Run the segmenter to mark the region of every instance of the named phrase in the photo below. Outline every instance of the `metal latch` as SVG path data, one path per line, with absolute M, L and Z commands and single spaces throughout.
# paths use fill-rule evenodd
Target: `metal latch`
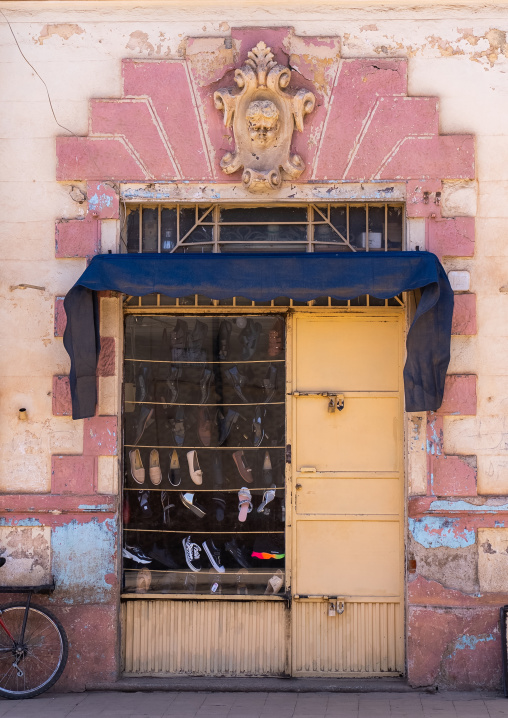
M 340 614 L 344 613 L 345 607 L 345 598 L 337 596 L 319 595 L 314 595 L 310 594 L 306 595 L 300 594 L 295 594 L 294 597 L 295 600 L 310 599 L 316 599 L 328 602 L 328 616 L 331 617 L 335 616 L 336 614 Z
M 310 391 L 306 392 L 302 391 L 296 391 L 291 394 L 296 397 L 323 397 L 328 399 L 328 412 L 333 413 L 337 410 L 342 411 L 344 407 L 344 394 L 335 392 L 323 391 Z

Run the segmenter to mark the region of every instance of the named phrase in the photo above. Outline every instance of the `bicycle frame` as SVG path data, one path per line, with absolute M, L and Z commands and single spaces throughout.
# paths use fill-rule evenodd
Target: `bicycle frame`
M 23 620 L 21 633 L 19 639 L 19 643 L 23 645 L 27 620 L 31 601 L 32 592 L 28 591 L 27 595 L 27 599 L 24 616 Z M 16 644 L 16 639 L 14 638 L 5 624 L 2 617 L 2 613 L 0 610 L 0 626 L 12 641 Z M 10 648 L 0 648 L 0 652 L 10 651 Z

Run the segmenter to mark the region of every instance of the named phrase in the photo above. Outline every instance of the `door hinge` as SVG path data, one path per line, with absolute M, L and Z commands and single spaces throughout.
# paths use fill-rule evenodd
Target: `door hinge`
M 287 464 L 291 464 L 292 460 L 292 449 L 290 444 L 286 444 L 285 456 L 285 460 Z

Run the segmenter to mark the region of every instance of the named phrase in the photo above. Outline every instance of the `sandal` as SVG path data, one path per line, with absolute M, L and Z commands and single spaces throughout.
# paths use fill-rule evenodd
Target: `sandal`
M 138 491 L 138 499 L 139 503 L 142 513 L 145 518 L 152 518 L 152 510 L 149 502 L 150 496 L 148 491 Z
M 284 582 L 282 570 L 278 569 L 274 575 L 269 579 L 264 594 L 267 595 L 277 594 L 282 587 Z
M 271 488 L 264 492 L 262 501 L 258 508 L 257 507 L 257 512 L 261 513 L 265 511 L 264 510 L 267 504 L 274 500 L 275 494 L 276 485 L 272 484 Z
M 171 503 L 171 494 L 166 491 L 161 491 L 161 501 L 163 512 L 163 522 L 166 526 L 170 526 L 170 517 L 171 509 L 176 507 L 175 503 Z
M 238 492 L 239 506 L 239 513 L 238 520 L 241 522 L 245 522 L 248 513 L 252 511 L 253 506 L 251 501 L 252 497 L 250 490 L 246 487 L 242 487 Z

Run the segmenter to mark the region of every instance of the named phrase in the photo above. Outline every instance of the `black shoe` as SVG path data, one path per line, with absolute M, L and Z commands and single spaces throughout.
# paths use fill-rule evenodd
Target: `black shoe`
M 240 566 L 247 569 L 251 567 L 244 553 L 237 543 L 235 537 L 229 541 L 225 543 L 225 549 L 234 559 Z
M 222 468 L 222 461 L 221 452 L 213 452 L 212 470 L 213 484 L 214 488 L 220 488 L 224 485 L 224 480 Z
M 240 373 L 236 365 L 231 368 L 225 371 L 225 375 L 228 380 L 232 385 L 236 393 L 243 402 L 248 403 L 248 399 L 243 394 L 242 388 L 246 381 L 246 377 Z
M 265 402 L 267 403 L 271 401 L 274 395 L 276 390 L 277 374 L 277 368 L 271 364 L 270 364 L 268 368 L 267 373 L 263 381 L 263 386 L 265 393 Z
M 200 379 L 201 399 L 200 403 L 205 404 L 208 400 L 210 392 L 210 387 L 212 375 L 212 371 L 205 366 L 202 374 Z
M 142 402 L 146 401 L 148 396 L 149 382 L 149 368 L 142 365 L 140 370 L 136 378 L 136 383 L 135 402 Z
M 262 425 L 262 421 L 266 414 L 266 410 L 262 410 L 261 406 L 257 406 L 255 410 L 255 414 L 252 423 L 252 433 L 253 445 L 256 447 L 260 446 L 264 437 L 264 429 Z
M 196 503 L 195 498 L 195 494 L 191 492 L 187 492 L 185 493 L 180 493 L 180 498 L 183 504 L 195 514 L 199 518 L 203 518 L 206 513 L 204 509 Z
M 220 360 L 225 361 L 229 357 L 230 338 L 232 330 L 232 325 L 230 321 L 224 320 L 220 323 L 217 340 L 218 348 L 218 356 Z
M 178 456 L 176 449 L 174 449 L 171 455 L 169 473 L 169 483 L 174 487 L 180 486 L 181 481 L 181 473 L 179 461 Z
M 221 446 L 225 442 L 229 435 L 234 424 L 236 424 L 240 415 L 239 413 L 231 409 L 227 411 L 226 417 L 224 417 L 222 413 L 218 412 L 219 433 L 218 446 Z
M 141 439 L 143 434 L 148 427 L 155 421 L 154 410 L 152 406 L 142 405 L 140 412 L 138 422 L 136 429 L 136 438 L 134 442 L 134 445 L 138 444 Z
M 226 501 L 220 495 L 212 496 L 212 500 L 215 506 L 215 512 L 216 520 L 219 524 L 224 520 L 225 516 Z
M 253 356 L 256 350 L 261 330 L 261 324 L 253 321 L 252 319 L 247 319 L 247 325 L 240 334 L 240 342 L 242 346 L 242 359 L 247 360 Z
M 182 373 L 182 369 L 177 366 L 172 366 L 169 373 L 169 377 L 166 382 L 169 390 L 168 394 L 170 403 L 176 403 L 178 396 L 178 381 L 181 377 Z
M 144 564 L 148 564 L 152 562 L 152 559 L 143 552 L 139 547 L 135 546 L 130 546 L 126 544 L 123 548 L 122 553 L 123 557 L 130 559 L 138 563 Z
M 191 571 L 197 572 L 201 570 L 202 567 L 200 555 L 201 555 L 201 549 L 199 545 L 191 541 L 191 535 L 183 539 L 182 543 L 184 551 L 185 557 L 186 562 Z
M 182 406 L 181 406 L 179 406 L 171 423 L 175 442 L 176 446 L 184 446 L 185 436 L 184 409 Z
M 141 510 L 142 514 L 144 518 L 151 518 L 153 514 L 152 510 L 150 506 L 150 492 L 146 491 L 138 491 L 138 500 Z
M 203 542 L 202 546 L 212 566 L 217 572 L 221 573 L 225 573 L 225 568 L 222 564 L 220 550 L 216 547 L 211 539 L 208 539 Z
M 152 549 L 147 553 L 151 558 L 168 569 L 175 570 L 179 568 L 179 564 L 176 563 L 167 549 L 163 548 L 159 548 L 156 544 L 153 544 Z
M 206 360 L 206 351 L 202 349 L 202 345 L 206 338 L 208 328 L 206 324 L 197 319 L 193 330 L 188 336 L 188 344 L 187 359 L 190 361 L 202 361 Z

